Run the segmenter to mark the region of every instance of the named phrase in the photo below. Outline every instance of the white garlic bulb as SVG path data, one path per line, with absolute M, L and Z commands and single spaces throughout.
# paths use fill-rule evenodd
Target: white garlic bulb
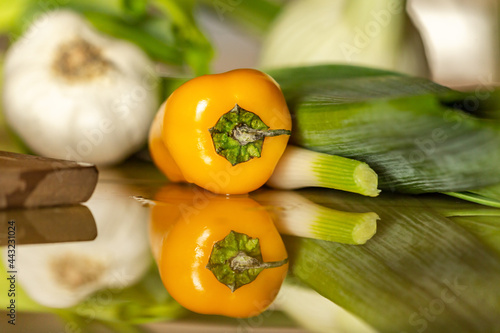
M 24 35 L 10 47 L 5 57 L 3 101 L 5 115 L 9 124 L 35 153 L 49 157 L 83 161 L 104 165 L 120 162 L 145 144 L 148 130 L 158 103 L 157 96 L 158 78 L 154 75 L 153 65 L 143 51 L 131 43 L 105 36 L 96 31 L 79 15 L 68 10 L 58 10 L 43 15 L 33 23 Z

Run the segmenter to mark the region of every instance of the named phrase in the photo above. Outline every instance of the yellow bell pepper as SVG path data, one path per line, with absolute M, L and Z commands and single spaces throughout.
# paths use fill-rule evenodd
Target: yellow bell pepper
M 226 194 L 238 194 L 247 193 L 260 187 L 268 180 L 285 149 L 291 132 L 291 117 L 283 95 L 277 83 L 265 73 L 251 69 L 239 69 L 220 74 L 200 76 L 185 83 L 172 93 L 160 110 L 151 128 L 149 141 L 151 154 L 158 167 L 173 181 L 188 181 L 215 193 Z

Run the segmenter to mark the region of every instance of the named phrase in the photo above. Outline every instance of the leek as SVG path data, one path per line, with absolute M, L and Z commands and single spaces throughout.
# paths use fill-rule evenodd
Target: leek
M 455 222 L 463 227 L 472 233 L 482 241 L 486 245 L 495 251 L 500 254 L 500 211 L 495 215 L 483 215 L 461 216 L 452 217 L 451 219 Z
M 364 333 L 375 333 L 376 331 L 361 320 L 319 294 L 313 290 L 297 282 L 289 277 L 282 286 L 280 290 L 274 305 L 279 310 L 284 312 L 300 324 L 300 326 L 311 332 L 322 333 L 345 333 L 349 332 Z
M 486 187 L 462 192 L 446 192 L 445 194 L 458 198 L 469 201 L 492 207 L 500 208 L 500 184 L 490 186 Z
M 445 192 L 445 194 L 458 198 L 468 201 L 474 202 L 480 204 L 493 207 L 500 208 L 500 201 L 495 199 L 490 198 L 470 191 L 467 191 L 463 192 Z
M 500 182 L 500 126 L 499 122 L 482 119 L 450 106 L 463 100 L 466 95 L 421 78 L 411 77 L 385 71 L 358 67 L 334 65 L 287 68 L 267 71 L 281 86 L 294 119 L 291 141 L 296 145 L 312 150 L 359 160 L 367 163 L 378 174 L 379 186 L 382 190 L 412 193 L 435 192 L 456 192 L 479 188 Z
M 429 73 L 423 45 L 419 34 L 405 10 L 406 1 L 398 0 L 298 0 L 287 3 L 267 33 L 262 51 L 261 66 L 268 67 L 292 66 L 323 63 L 337 63 L 363 65 L 394 70 L 426 77 Z
M 296 147 L 289 145 L 282 156 L 266 185 L 279 189 L 295 189 L 305 187 L 323 187 L 357 193 L 368 196 L 377 196 L 380 192 L 377 188 L 378 180 L 377 175 L 366 163 L 338 156 L 320 153 Z
M 281 234 L 325 240 L 348 244 L 365 244 L 376 233 L 378 214 L 371 212 L 354 212 L 342 211 L 326 207 L 316 204 L 296 193 L 291 191 L 264 191 L 255 192 L 254 198 L 270 210 L 273 216 L 276 227 Z
M 319 199 L 323 205 L 334 205 L 344 209 L 376 211 L 381 217 L 377 233 L 372 241 L 360 247 L 304 238 L 288 238 L 287 242 L 290 254 L 292 274 L 324 296 L 360 318 L 379 331 L 388 332 L 417 331 L 438 332 L 492 332 L 497 329 L 500 310 L 500 257 L 488 244 L 431 207 L 435 197 L 421 199 L 402 195 L 384 195 L 374 198 L 368 198 L 319 190 L 314 192 L 307 192 L 307 197 Z
M 470 192 L 492 199 L 496 200 L 500 200 L 500 184 L 496 184 L 491 186 L 473 190 L 470 190 Z

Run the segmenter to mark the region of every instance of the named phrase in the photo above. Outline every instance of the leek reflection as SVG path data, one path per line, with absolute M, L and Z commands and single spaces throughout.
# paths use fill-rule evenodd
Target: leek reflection
M 292 275 L 335 303 L 357 316 L 379 331 L 414 331 L 425 327 L 430 332 L 491 332 L 497 330 L 500 311 L 500 259 L 497 245 L 491 246 L 495 240 L 492 234 L 478 232 L 481 228 L 471 227 L 481 222 L 486 226 L 493 227 L 492 219 L 498 220 L 500 209 L 488 208 L 439 195 L 409 196 L 382 193 L 378 198 L 369 198 L 326 190 L 298 191 L 313 202 L 330 207 L 353 211 L 376 211 L 381 218 L 378 223 L 376 236 L 363 246 L 354 246 L 305 238 L 289 238 L 286 243 L 290 252 Z

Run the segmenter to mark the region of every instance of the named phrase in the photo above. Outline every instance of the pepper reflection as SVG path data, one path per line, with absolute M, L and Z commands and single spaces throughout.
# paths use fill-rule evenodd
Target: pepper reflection
M 174 184 L 168 184 L 157 193 L 151 214 L 150 235 L 151 248 L 158 265 L 162 280 L 168 292 L 183 306 L 193 311 L 206 314 L 218 314 L 235 317 L 248 317 L 257 315 L 268 307 L 275 298 L 286 275 L 288 266 L 286 249 L 268 211 L 254 200 L 245 196 L 218 196 L 194 186 Z

